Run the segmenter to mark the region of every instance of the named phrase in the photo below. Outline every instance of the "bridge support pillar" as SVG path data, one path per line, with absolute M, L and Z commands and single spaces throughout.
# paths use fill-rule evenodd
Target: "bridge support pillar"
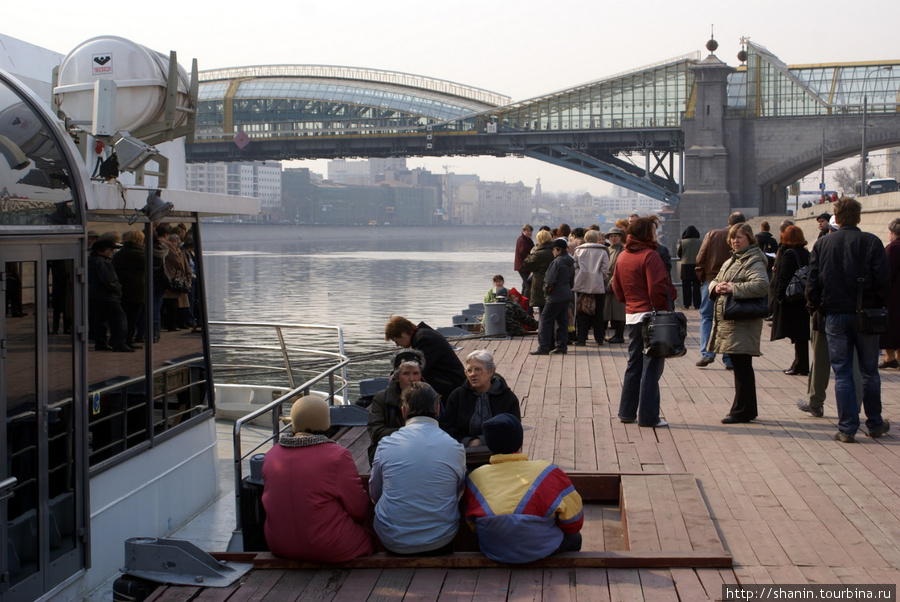
M 729 170 L 729 154 L 725 145 L 724 120 L 727 104 L 727 76 L 735 70 L 717 58 L 714 54 L 710 54 L 707 58 L 690 68 L 696 78 L 696 97 L 692 116 L 683 120 L 685 136 L 684 188 L 679 205 L 680 229 L 693 225 L 703 234 L 710 229 L 723 227 L 732 209 L 732 196 L 729 190 L 728 174 Z

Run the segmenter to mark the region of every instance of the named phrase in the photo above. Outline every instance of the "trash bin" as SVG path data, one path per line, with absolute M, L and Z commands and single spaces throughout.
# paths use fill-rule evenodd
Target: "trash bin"
M 498 303 L 484 303 L 484 315 L 485 335 L 490 336 L 506 336 L 505 313 L 506 302 L 500 302 Z

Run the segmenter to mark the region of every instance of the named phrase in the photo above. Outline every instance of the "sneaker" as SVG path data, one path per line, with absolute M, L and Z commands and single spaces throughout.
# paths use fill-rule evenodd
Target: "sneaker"
M 884 420 L 882 425 L 879 429 L 867 432 L 867 437 L 874 438 L 880 438 L 890 430 L 890 425 L 888 420 Z
M 703 356 L 700 360 L 696 362 L 695 366 L 699 367 L 703 367 L 707 366 L 711 364 L 715 361 L 715 357 Z
M 796 405 L 798 409 L 802 411 L 810 414 L 814 417 L 823 417 L 824 413 L 824 407 L 814 407 L 802 400 L 798 400 Z
M 855 439 L 853 435 L 843 433 L 839 431 L 835 434 L 834 439 L 839 442 L 846 443 L 854 443 Z
M 668 423 L 664 420 L 660 419 L 658 422 L 652 425 L 640 425 L 638 426 L 649 428 L 661 428 L 668 427 Z

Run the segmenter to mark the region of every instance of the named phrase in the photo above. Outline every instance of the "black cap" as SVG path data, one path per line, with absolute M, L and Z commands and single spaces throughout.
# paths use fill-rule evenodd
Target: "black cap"
M 817 216 L 816 220 L 823 220 L 823 219 L 827 221 L 831 219 L 831 214 L 827 212 L 824 212 Z
M 518 452 L 521 448 L 523 443 L 523 429 L 520 420 L 508 413 L 502 413 L 482 423 L 482 435 L 485 444 L 493 454 L 509 454 Z
M 568 242 L 560 238 L 557 239 L 552 242 L 552 248 L 558 248 L 566 250 L 568 249 Z

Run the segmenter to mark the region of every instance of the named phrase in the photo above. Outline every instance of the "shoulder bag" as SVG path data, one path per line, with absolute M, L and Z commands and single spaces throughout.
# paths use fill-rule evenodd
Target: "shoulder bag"
M 793 304 L 806 304 L 805 291 L 808 279 L 809 269 L 809 265 L 800 267 L 800 255 L 793 249 L 789 249 L 796 257 L 798 268 L 790 279 L 785 291 L 785 298 L 788 303 Z
M 768 296 L 755 298 L 741 299 L 735 299 L 731 293 L 725 295 L 725 302 L 723 318 L 727 320 L 737 320 L 765 318 L 768 314 Z
M 643 342 L 643 354 L 652 358 L 665 358 L 680 357 L 686 354 L 685 342 L 687 331 L 687 319 L 683 313 L 672 311 L 659 311 L 655 310 L 644 316 L 641 323 L 641 330 Z M 667 305 L 670 309 L 672 305 L 669 295 L 668 283 L 666 283 Z

